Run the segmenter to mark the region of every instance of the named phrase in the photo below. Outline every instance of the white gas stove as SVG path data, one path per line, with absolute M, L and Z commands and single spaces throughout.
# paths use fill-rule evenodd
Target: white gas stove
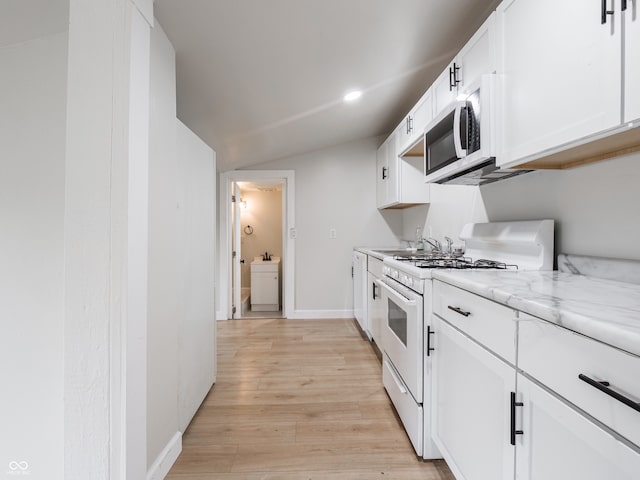
M 383 262 L 383 278 L 378 284 L 382 287 L 384 304 L 386 309 L 386 320 L 382 326 L 381 345 L 383 353 L 383 383 L 401 419 L 417 453 L 426 459 L 441 458 L 431 439 L 430 414 L 430 382 L 431 362 L 430 357 L 432 274 L 434 269 L 460 269 L 553 270 L 554 224 L 553 220 L 467 224 L 458 237 L 465 242 L 466 250 L 463 256 L 440 252 L 408 252 L 385 258 Z

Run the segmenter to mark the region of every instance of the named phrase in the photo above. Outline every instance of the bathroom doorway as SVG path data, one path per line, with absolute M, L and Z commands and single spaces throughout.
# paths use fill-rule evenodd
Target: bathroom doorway
M 294 172 L 289 170 L 277 171 L 263 171 L 238 170 L 220 174 L 220 271 L 218 295 L 220 305 L 217 319 L 286 318 L 293 313 L 294 299 L 294 267 L 296 230 L 294 224 Z
M 236 255 L 239 256 L 236 273 L 239 277 L 240 295 L 240 300 L 236 305 L 234 319 L 265 318 L 282 318 L 282 269 L 283 247 L 283 185 L 281 181 L 266 181 L 258 182 L 240 181 L 235 183 L 235 195 L 239 222 L 234 231 L 240 241 L 235 243 Z

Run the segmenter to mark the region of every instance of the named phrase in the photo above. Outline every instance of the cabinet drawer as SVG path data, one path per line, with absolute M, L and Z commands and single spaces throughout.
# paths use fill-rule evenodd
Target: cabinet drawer
M 508 362 L 515 365 L 516 361 L 516 329 L 515 314 L 513 310 L 474 294 L 440 281 L 434 281 L 433 300 L 433 312 L 441 317 Z
M 422 455 L 423 411 L 422 406 L 415 401 L 408 389 L 393 366 L 385 355 L 383 362 L 383 385 L 392 401 L 396 411 L 402 422 L 414 448 L 419 455 Z
M 640 402 L 640 358 L 529 315 L 521 314 L 519 328 L 519 369 L 595 418 L 635 444 L 640 446 L 640 412 L 601 391 L 579 378 L 580 373 L 596 381 L 609 382 L 610 389 L 621 394 L 634 402 Z
M 377 258 L 370 255 L 368 257 L 368 271 L 378 278 L 383 277 L 382 272 L 383 262 Z

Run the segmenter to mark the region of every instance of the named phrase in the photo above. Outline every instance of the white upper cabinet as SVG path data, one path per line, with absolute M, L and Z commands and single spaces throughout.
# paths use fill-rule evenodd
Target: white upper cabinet
M 623 8 L 626 6 L 624 13 L 625 27 L 625 87 L 624 122 L 628 122 L 640 119 L 640 52 L 637 50 L 640 45 L 640 0 L 623 0 Z
M 423 136 L 425 127 L 432 120 L 432 92 L 430 88 L 421 98 L 405 118 L 398 129 L 397 148 L 397 153 L 402 156 L 417 143 L 421 141 Z M 422 144 L 409 154 L 422 157 L 425 152 Z
M 502 109 L 501 147 L 497 161 L 499 165 L 511 166 L 542 156 L 546 150 L 555 149 L 619 125 L 621 121 L 622 55 L 622 19 L 619 0 L 596 1 L 572 0 L 506 0 L 497 8 L 498 38 L 500 65 Z
M 401 127 L 389 136 L 377 151 L 376 190 L 377 205 L 378 209 L 389 208 L 403 208 L 419 204 L 424 204 L 430 202 L 430 193 L 429 186 L 422 181 L 423 175 L 423 157 L 411 157 L 404 159 L 399 158 L 397 151 L 396 143 L 401 134 Z
M 495 72 L 497 67 L 496 44 L 496 14 L 492 13 L 437 79 L 432 86 L 433 94 L 433 116 L 437 115 L 445 106 L 456 99 L 458 92 L 463 92 L 478 79 L 481 75 Z

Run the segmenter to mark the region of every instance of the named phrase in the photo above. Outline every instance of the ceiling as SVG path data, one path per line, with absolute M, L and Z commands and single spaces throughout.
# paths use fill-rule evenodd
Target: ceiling
M 23 42 L 68 30 L 69 0 L 0 0 L 0 47 Z
M 274 159 L 291 156 L 358 139 L 390 133 L 496 5 L 495 0 L 155 0 L 155 15 L 176 49 L 178 117 L 217 151 L 219 171 L 251 166 Z M 350 105 L 341 100 L 352 89 L 362 89 L 364 96 Z

